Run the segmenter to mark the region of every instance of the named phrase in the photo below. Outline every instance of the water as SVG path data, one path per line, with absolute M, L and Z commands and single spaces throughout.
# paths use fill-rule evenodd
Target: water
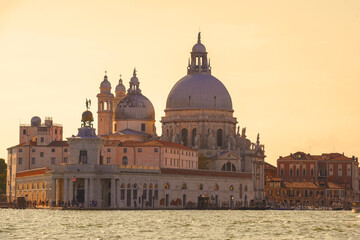
M 70 211 L 48 210 L 24 210 L 0 209 L 0 239 L 360 239 L 360 215 L 347 211 L 213 211 L 117 211 Z

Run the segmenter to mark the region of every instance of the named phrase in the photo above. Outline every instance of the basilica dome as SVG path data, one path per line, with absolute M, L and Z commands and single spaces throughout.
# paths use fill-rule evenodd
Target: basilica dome
M 154 108 L 151 102 L 144 96 L 140 94 L 128 94 L 126 97 L 119 102 L 116 108 L 115 116 L 115 120 L 131 120 L 129 119 L 138 120 L 154 120 L 155 118 L 155 113 Z
M 152 104 L 149 99 L 142 95 L 141 91 L 139 87 L 139 81 L 136 75 L 136 70 L 134 69 L 133 76 L 130 81 L 130 87 L 127 94 L 117 105 L 115 113 L 115 120 L 155 120 L 155 113 L 154 108 Z
M 189 74 L 184 77 L 177 82 L 170 92 L 168 96 L 166 105 L 166 109 L 211 109 L 232 110 L 232 103 L 230 95 L 225 86 L 215 77 L 208 73 L 198 73 L 196 74 Z

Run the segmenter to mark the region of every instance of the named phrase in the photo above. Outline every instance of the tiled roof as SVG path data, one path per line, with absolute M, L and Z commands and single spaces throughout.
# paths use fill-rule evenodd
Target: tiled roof
M 338 153 L 325 153 L 321 155 L 313 155 L 302 152 L 297 152 L 295 153 L 294 153 L 284 157 L 280 157 L 279 160 L 332 160 L 336 161 L 341 160 L 352 160 L 352 158 L 347 157 L 342 154 Z
M 47 146 L 52 147 L 68 147 L 69 145 L 67 141 L 53 141 Z
M 38 169 L 28 170 L 16 173 L 16 176 L 17 178 L 26 177 L 38 175 L 43 175 L 50 169 L 46 168 L 40 168 Z
M 328 187 L 328 188 L 335 189 L 343 189 L 345 188 L 337 184 L 330 182 L 327 183 Z
M 318 187 L 315 183 L 311 182 L 284 182 L 284 185 L 288 188 L 318 188 Z
M 137 135 L 146 136 L 150 136 L 149 134 L 137 131 L 130 129 L 126 129 L 119 131 L 113 134 L 114 135 Z
M 266 162 L 264 162 L 264 169 L 275 170 L 276 170 L 278 169 L 274 166 Z
M 104 145 L 105 146 L 119 146 L 121 142 L 118 140 L 107 140 Z

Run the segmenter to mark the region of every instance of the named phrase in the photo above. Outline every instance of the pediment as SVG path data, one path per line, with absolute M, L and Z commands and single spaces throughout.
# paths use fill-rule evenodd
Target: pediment
M 225 151 L 227 152 L 224 152 L 219 155 L 218 155 L 217 159 L 222 160 L 232 160 L 241 158 L 237 155 L 229 151 Z

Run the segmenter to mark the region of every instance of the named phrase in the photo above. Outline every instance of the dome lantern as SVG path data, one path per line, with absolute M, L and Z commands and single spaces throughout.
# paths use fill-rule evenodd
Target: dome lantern
M 206 48 L 205 47 L 201 42 L 201 32 L 199 32 L 198 35 L 198 39 L 197 43 L 193 46 L 191 54 L 191 60 L 188 66 L 188 74 L 203 73 L 211 73 L 211 68 L 209 64 L 208 64 Z
M 110 93 L 111 91 L 111 84 L 108 80 L 108 78 L 106 74 L 107 73 L 105 70 L 104 80 L 101 82 L 100 87 L 100 92 L 103 93 Z

